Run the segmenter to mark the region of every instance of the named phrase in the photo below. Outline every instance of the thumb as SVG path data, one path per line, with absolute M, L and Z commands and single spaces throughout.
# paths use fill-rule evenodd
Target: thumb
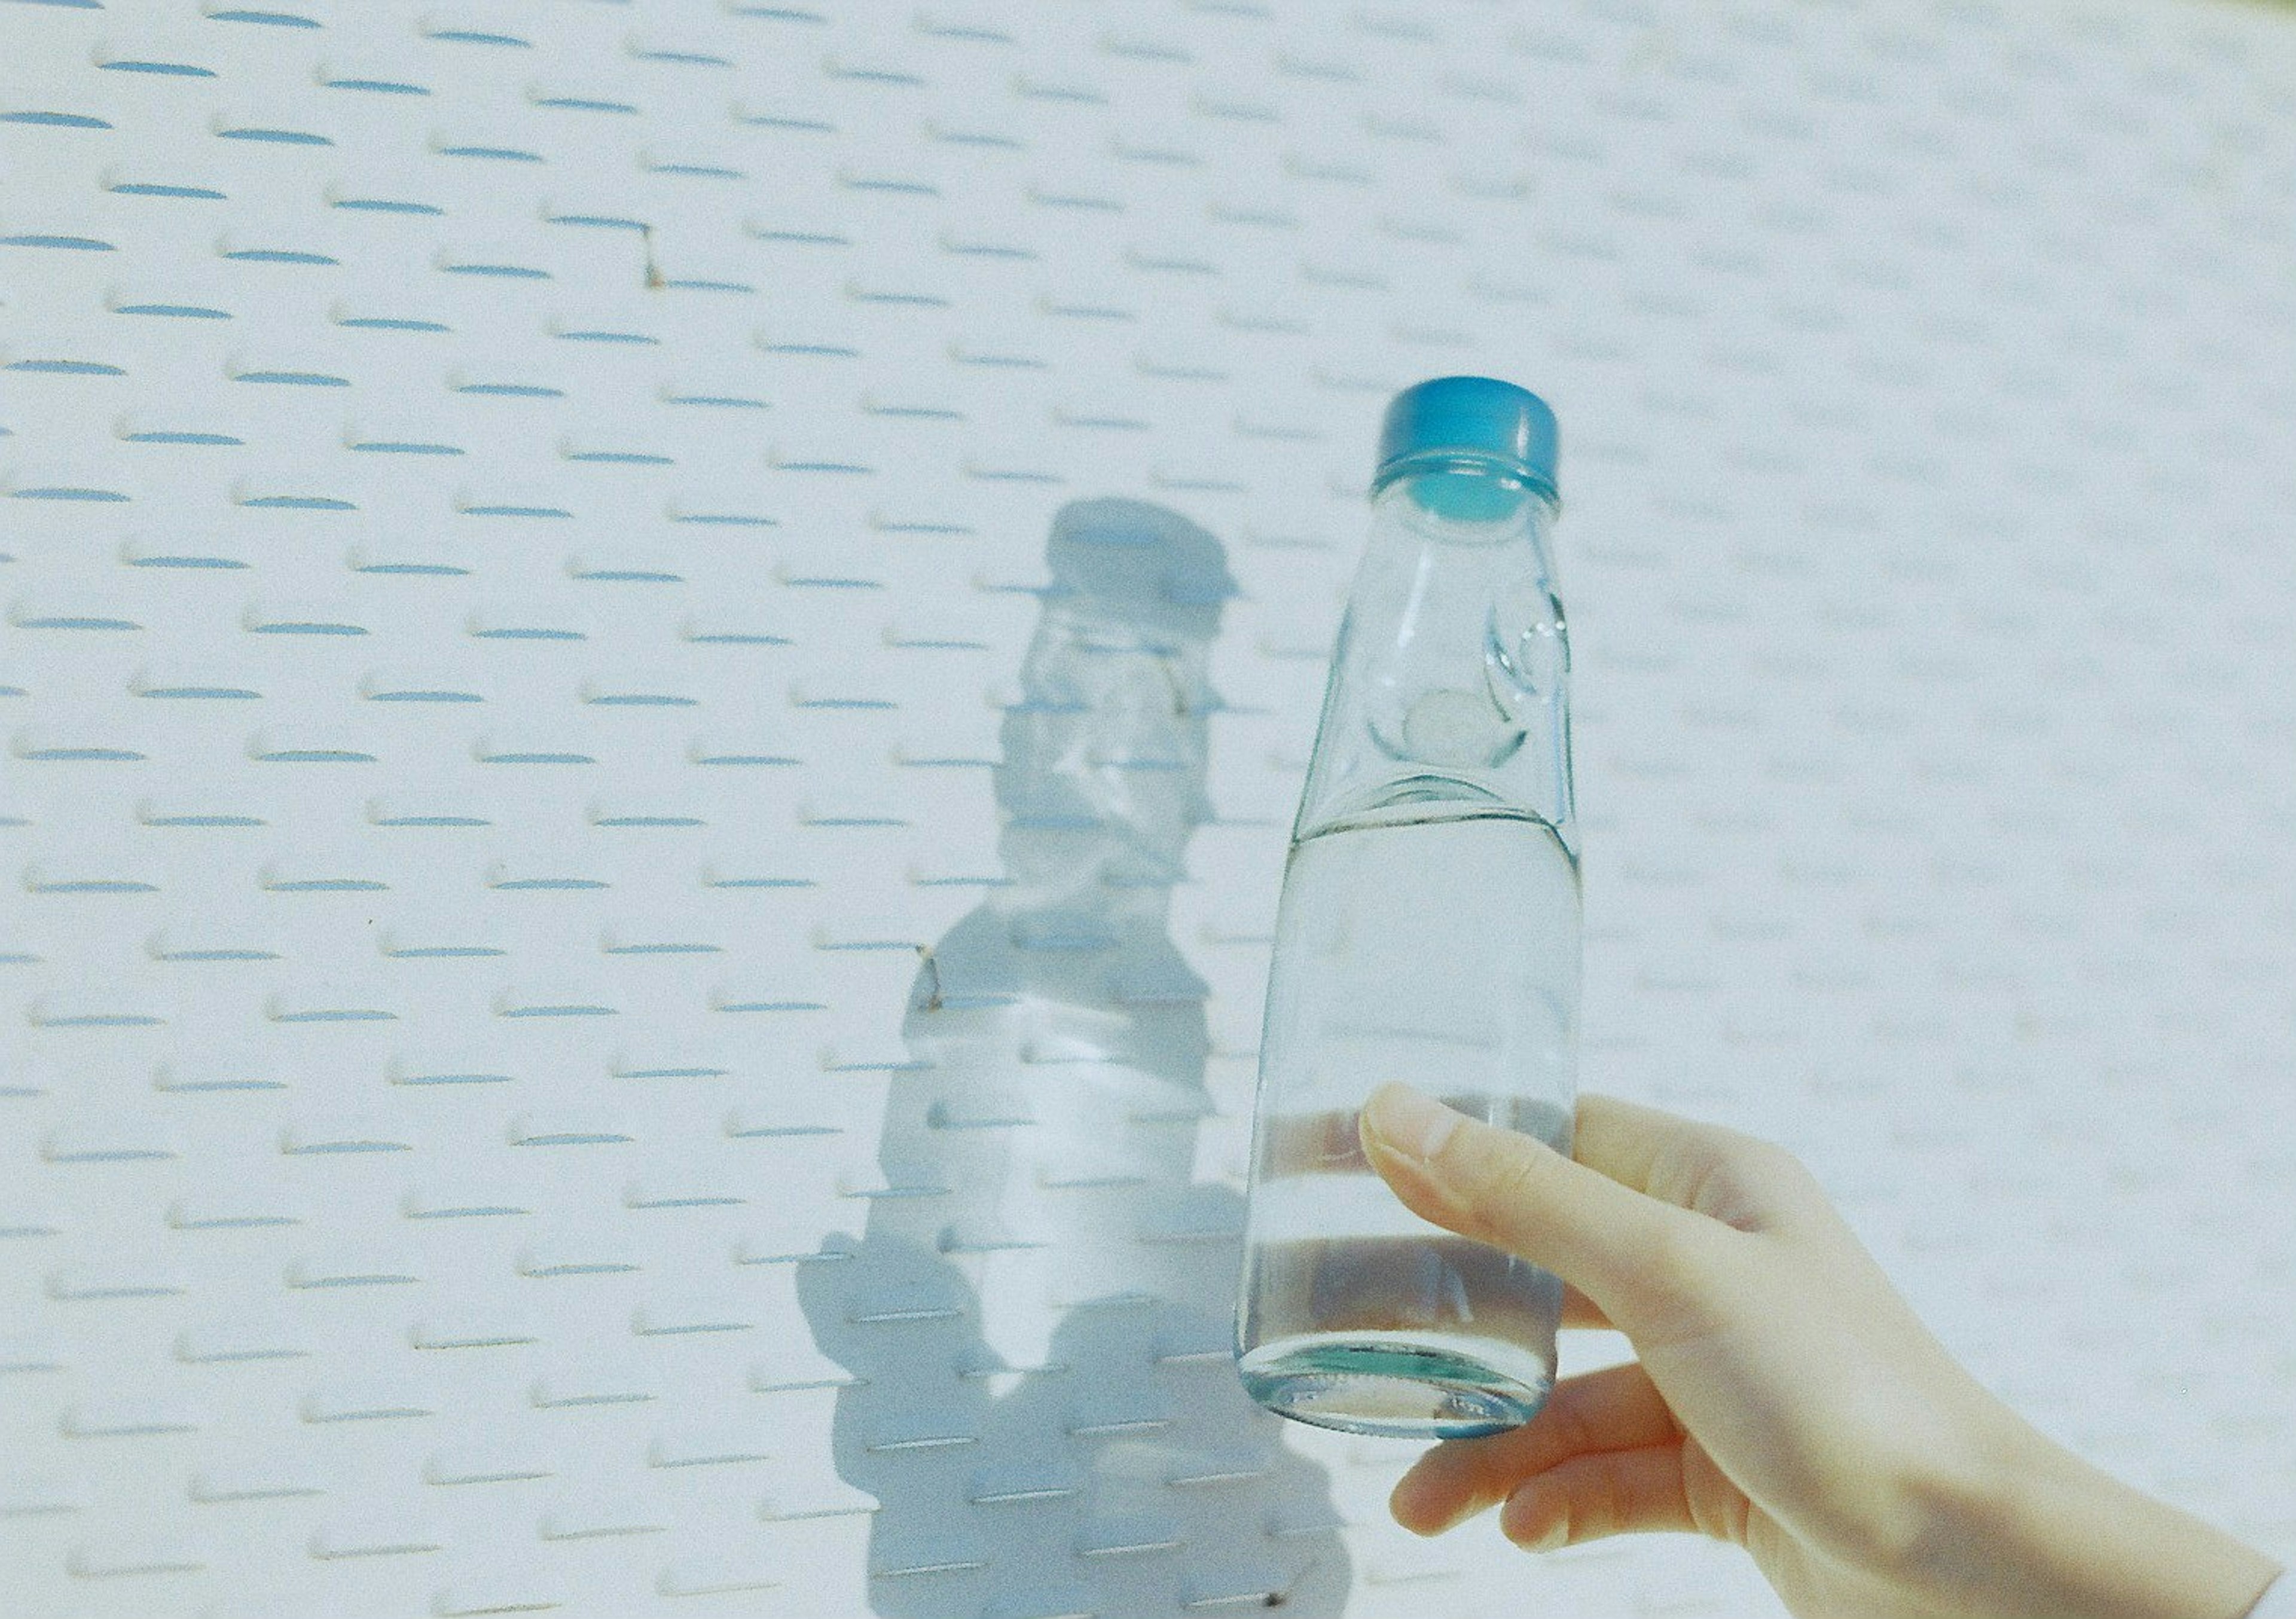
M 1724 1237 L 1737 1234 L 1713 1221 L 1652 1198 L 1557 1152 L 1532 1135 L 1481 1123 L 1403 1084 L 1389 1083 L 1375 1092 L 1361 1114 L 1359 1130 L 1368 1159 L 1406 1206 L 1427 1220 L 1551 1270 L 1594 1301 L 1620 1329 L 1629 1332 L 1671 1312 L 1700 1280 L 1702 1267 Z

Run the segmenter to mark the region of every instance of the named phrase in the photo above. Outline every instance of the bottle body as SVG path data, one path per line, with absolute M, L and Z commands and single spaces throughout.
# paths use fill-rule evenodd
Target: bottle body
M 1283 1416 L 1347 1431 L 1436 1438 L 1498 1432 L 1530 1419 L 1552 1386 L 1562 1283 L 1545 1270 L 1437 1228 L 1407 1211 L 1370 1169 L 1356 1133 L 1360 1106 L 1382 1083 L 1402 1078 L 1475 1116 L 1570 1149 L 1579 987 L 1579 887 L 1570 798 L 1565 638 L 1545 539 L 1553 508 L 1545 496 L 1488 470 L 1466 467 L 1397 480 L 1383 489 L 1341 640 L 1285 873 L 1263 1033 L 1238 1339 L 1239 1374 L 1256 1400 Z

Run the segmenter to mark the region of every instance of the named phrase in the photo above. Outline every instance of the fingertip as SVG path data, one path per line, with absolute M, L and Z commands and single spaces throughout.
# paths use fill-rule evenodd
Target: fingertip
M 1365 1113 L 1374 1112 L 1396 1099 L 1423 1094 L 1405 1081 L 1390 1080 L 1378 1083 L 1367 1096 L 1365 1107 Z
M 1570 1533 L 1567 1522 L 1557 1520 L 1535 1534 L 1526 1533 L 1512 1537 L 1514 1544 L 1523 1550 L 1535 1553 L 1548 1553 L 1562 1549 L 1570 1543 Z
M 1554 1551 L 1568 1543 L 1569 1518 L 1567 1511 L 1560 1511 L 1551 1492 L 1542 1491 L 1535 1484 L 1527 1484 L 1513 1492 L 1502 1504 L 1499 1521 L 1502 1536 L 1523 1550 L 1537 1552 Z
M 1376 1165 L 1386 1144 L 1374 1122 L 1384 1104 L 1383 1100 L 1388 1091 L 1400 1087 L 1390 1082 L 1374 1090 L 1356 1116 L 1358 1144 L 1366 1159 Z
M 1445 1187 L 1431 1173 L 1430 1167 L 1369 1132 L 1364 1135 L 1365 1156 L 1371 1167 L 1404 1206 L 1418 1215 L 1447 1229 L 1457 1230 L 1464 1215 Z
M 1465 1118 L 1460 1113 L 1431 1096 L 1397 1081 L 1382 1084 L 1368 1100 L 1359 1116 L 1359 1131 L 1367 1152 L 1382 1146 L 1421 1165 L 1432 1161 Z
M 1389 1505 L 1390 1516 L 1403 1529 L 1421 1538 L 1431 1538 L 1439 1532 L 1433 1524 L 1433 1520 L 1420 1514 L 1411 1506 L 1391 1495 Z
M 1399 1481 L 1391 1492 L 1389 1504 L 1390 1514 L 1400 1527 L 1428 1539 L 1446 1532 L 1458 1522 L 1468 1504 L 1458 1500 L 1457 1492 L 1417 1466 Z
M 1366 1141 L 1379 1139 L 1381 1133 L 1378 1125 L 1387 1108 L 1394 1105 L 1398 1098 L 1414 1093 L 1411 1087 L 1402 1082 L 1388 1081 L 1378 1084 L 1369 1092 L 1357 1114 L 1358 1132 Z

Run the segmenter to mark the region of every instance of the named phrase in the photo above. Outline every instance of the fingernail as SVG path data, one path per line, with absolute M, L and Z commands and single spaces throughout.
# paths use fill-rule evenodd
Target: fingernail
M 1553 1552 L 1561 1549 L 1568 1543 L 1568 1522 L 1558 1521 L 1543 1532 L 1536 1540 L 1523 1543 L 1525 1549 L 1538 1553 Z
M 1424 1164 L 1432 1160 L 1450 1138 L 1464 1116 L 1431 1098 L 1400 1083 L 1389 1083 L 1374 1094 L 1363 1114 L 1367 1128 L 1384 1146 Z

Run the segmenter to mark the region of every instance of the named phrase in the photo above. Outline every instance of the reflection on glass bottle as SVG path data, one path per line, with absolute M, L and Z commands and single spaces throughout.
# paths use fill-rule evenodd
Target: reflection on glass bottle
M 1363 1159 L 1355 1123 L 1363 1101 L 1382 1082 L 1406 1079 L 1480 1119 L 1533 1133 L 1567 1152 L 1574 1100 L 1581 920 L 1567 713 L 1568 642 L 1546 540 L 1554 509 L 1554 419 L 1534 395 L 1488 378 L 1447 378 L 1409 388 L 1390 405 L 1374 489 L 1374 524 L 1341 631 L 1286 870 L 1265 1019 L 1238 1344 L 1242 1380 L 1260 1404 L 1297 1420 L 1357 1432 L 1437 1438 L 1496 1432 L 1529 1419 L 1552 1386 L 1562 1284 L 1544 1269 L 1442 1231 L 1404 1209 Z

